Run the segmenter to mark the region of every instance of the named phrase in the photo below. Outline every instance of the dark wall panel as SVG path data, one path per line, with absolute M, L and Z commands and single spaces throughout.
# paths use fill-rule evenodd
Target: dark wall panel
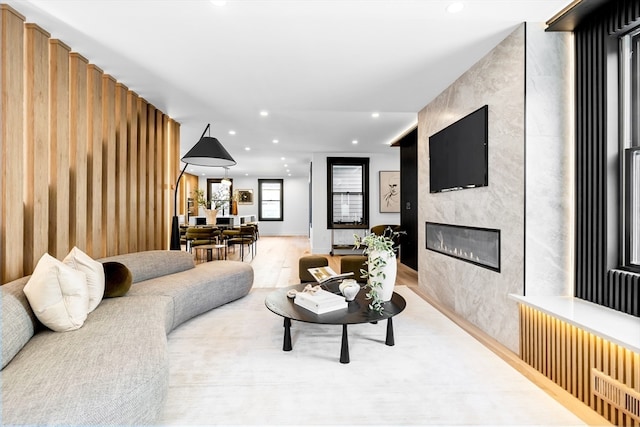
M 418 236 L 418 194 L 417 190 L 418 176 L 417 153 L 417 128 L 404 136 L 400 141 L 401 171 L 401 226 L 407 233 L 402 240 L 400 260 L 403 264 L 417 271 L 418 269 L 418 246 L 417 242 Z
M 629 27 L 631 22 L 639 20 L 638 2 L 609 2 L 606 7 L 597 11 L 592 19 L 579 25 L 575 30 L 576 68 L 576 277 L 575 296 L 595 303 L 638 316 L 637 310 L 633 313 L 633 300 L 638 298 L 637 289 L 620 280 L 612 280 L 615 275 L 607 275 L 607 253 L 611 248 L 607 248 L 607 124 L 609 120 L 607 108 L 607 80 L 618 76 L 607 76 L 607 46 L 614 34 Z

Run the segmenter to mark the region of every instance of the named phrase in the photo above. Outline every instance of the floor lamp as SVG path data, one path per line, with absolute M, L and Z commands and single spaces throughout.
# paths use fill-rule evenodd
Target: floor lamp
M 210 124 L 208 124 L 205 129 L 200 139 L 195 145 L 181 160 L 185 165 L 180 174 L 176 183 L 174 197 L 174 215 L 172 219 L 172 224 L 170 246 L 170 250 L 181 250 L 177 208 L 177 199 L 179 188 L 179 183 L 188 165 L 216 167 L 227 167 L 235 165 L 236 162 L 222 145 L 216 138 L 204 135 L 210 130 Z

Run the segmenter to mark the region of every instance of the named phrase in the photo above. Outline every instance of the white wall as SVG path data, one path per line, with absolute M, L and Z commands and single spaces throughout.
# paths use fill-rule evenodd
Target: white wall
M 389 154 L 372 153 L 368 154 L 358 153 L 315 153 L 312 158 L 313 168 L 312 188 L 313 202 L 312 210 L 313 220 L 313 226 L 311 234 L 311 245 L 312 253 L 319 254 L 328 254 L 331 250 L 331 231 L 327 227 L 327 157 L 369 157 L 370 161 L 369 168 L 370 212 L 370 227 L 379 224 L 400 224 L 400 213 L 379 213 L 379 171 L 392 170 L 400 170 L 400 152 L 398 147 L 389 147 Z M 336 241 L 348 243 L 352 243 L 355 230 L 339 230 L 335 235 Z

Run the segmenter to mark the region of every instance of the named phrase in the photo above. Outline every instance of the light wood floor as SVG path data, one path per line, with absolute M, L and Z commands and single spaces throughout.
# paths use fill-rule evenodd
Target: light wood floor
M 253 259 L 245 253 L 245 262 L 250 263 L 254 270 L 254 288 L 284 287 L 299 283 L 298 262 L 300 257 L 311 254 L 309 238 L 297 236 L 261 236 L 257 243 L 257 253 Z M 418 286 L 418 273 L 398 262 L 398 273 L 396 283 L 408 286 Z M 328 254 L 318 254 L 326 256 L 329 261 L 329 266 L 336 272 L 340 271 L 340 255 L 332 256 Z M 228 259 L 239 260 L 240 251 L 238 247 L 228 251 Z

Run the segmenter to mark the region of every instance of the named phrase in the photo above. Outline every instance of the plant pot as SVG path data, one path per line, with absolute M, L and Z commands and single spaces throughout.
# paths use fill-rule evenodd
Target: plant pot
M 217 220 L 217 216 L 218 210 L 214 209 L 204 209 L 208 225 L 216 225 Z
M 372 251 L 369 255 L 369 280 L 370 282 L 374 281 L 382 284 L 378 289 L 378 295 L 382 301 L 390 301 L 394 290 L 397 272 L 397 266 L 395 252 L 390 252 Z M 377 263 L 376 258 L 380 258 L 387 263 L 383 266 L 376 266 Z

